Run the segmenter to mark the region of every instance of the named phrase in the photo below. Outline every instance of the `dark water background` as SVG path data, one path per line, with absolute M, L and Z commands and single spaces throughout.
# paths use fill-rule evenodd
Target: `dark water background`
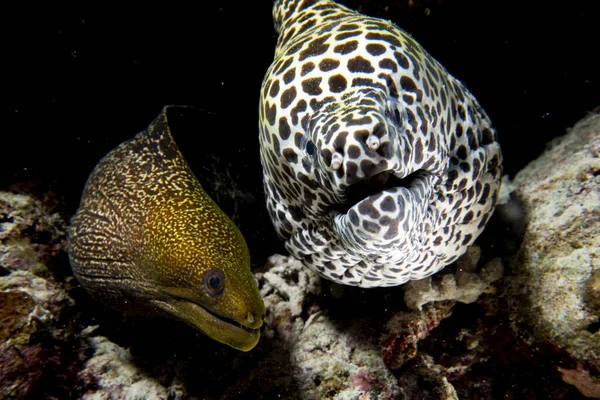
M 64 197 L 67 215 L 75 210 L 87 175 L 103 155 L 147 126 L 166 104 L 193 105 L 211 112 L 194 133 L 174 137 L 189 162 L 208 156 L 231 161 L 236 169 L 230 178 L 240 183 L 242 191 L 261 187 L 257 135 L 258 94 L 262 78 L 271 61 L 275 44 L 270 1 L 250 2 L 213 1 L 184 5 L 161 3 L 161 7 L 50 7 L 9 10 L 3 14 L 2 60 L 5 71 L 2 78 L 0 189 L 17 182 L 35 181 Z M 559 135 L 599 104 L 600 68 L 598 53 L 600 2 L 594 0 L 566 2 L 446 1 L 399 1 L 349 0 L 345 4 L 369 14 L 393 20 L 412 35 L 474 93 L 497 127 L 503 148 L 506 174 L 513 175 L 543 151 L 546 142 Z

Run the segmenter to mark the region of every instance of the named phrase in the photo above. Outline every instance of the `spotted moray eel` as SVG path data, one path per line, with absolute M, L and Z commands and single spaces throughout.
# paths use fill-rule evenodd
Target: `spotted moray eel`
M 389 21 L 366 16 L 328 0 L 276 0 L 272 11 L 278 39 L 273 62 L 266 74 L 261 90 L 259 134 L 267 207 L 274 226 L 289 252 L 322 276 L 336 282 L 364 287 L 397 285 L 433 274 L 462 255 L 483 230 L 495 207 L 499 186 L 502 158 L 496 134 L 487 115 L 469 91 L 405 32 Z

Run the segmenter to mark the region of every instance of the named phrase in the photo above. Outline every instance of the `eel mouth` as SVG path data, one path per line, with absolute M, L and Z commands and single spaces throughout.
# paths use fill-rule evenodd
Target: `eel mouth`
M 229 324 L 237 328 L 242 329 L 250 333 L 256 332 L 260 328 L 253 328 L 246 326 L 239 322 L 235 320 L 219 314 L 199 304 L 194 303 L 204 311 L 212 316 L 212 317 L 221 321 L 225 324 Z
M 346 199 L 345 203 L 337 204 L 334 209 L 343 214 L 347 213 L 350 208 L 370 196 L 381 192 L 387 189 L 398 187 L 409 187 L 417 177 L 417 173 L 413 173 L 405 177 L 400 177 L 392 170 L 386 170 L 369 177 L 366 177 L 351 185 L 347 188 L 345 193 Z
M 256 328 L 251 328 L 235 320 L 217 313 L 208 309 L 202 305 L 184 298 L 174 297 L 168 301 L 162 300 L 154 300 L 153 303 L 162 310 L 172 316 L 183 321 L 202 332 L 209 337 L 236 349 L 243 351 L 248 351 L 255 347 L 259 340 L 260 336 L 260 326 Z

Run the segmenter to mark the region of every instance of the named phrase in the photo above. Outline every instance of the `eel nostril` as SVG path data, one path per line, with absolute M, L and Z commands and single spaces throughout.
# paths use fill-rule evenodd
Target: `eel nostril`
M 332 170 L 337 170 L 341 167 L 343 160 L 343 156 L 338 152 L 334 152 L 336 153 L 333 153 L 330 166 L 331 166 Z
M 306 144 L 306 152 L 311 156 L 313 156 L 315 151 L 315 146 L 314 142 L 313 142 L 309 140 Z
M 368 147 L 372 150 L 376 150 L 378 149 L 380 145 L 380 141 L 378 137 L 374 135 L 372 135 L 368 137 L 366 143 Z

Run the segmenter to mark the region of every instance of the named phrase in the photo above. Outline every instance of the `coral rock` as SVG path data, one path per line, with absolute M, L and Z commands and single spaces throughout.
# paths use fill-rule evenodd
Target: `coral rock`
M 346 326 L 331 319 L 326 312 L 320 311 L 314 300 L 320 292 L 320 278 L 312 271 L 293 258 L 276 255 L 270 258 L 267 272 L 256 274 L 264 298 L 269 321 L 264 337 L 276 341 L 280 340 L 289 353 L 293 377 L 299 389 L 299 398 L 306 399 L 328 398 L 343 399 L 377 399 L 398 398 L 400 391 L 396 379 L 383 362 L 377 336 L 367 322 L 358 319 L 350 326 Z
M 592 114 L 578 123 L 564 136 L 553 141 L 544 154 L 530 164 L 515 177 L 514 182 L 517 188 L 514 193 L 522 202 L 526 212 L 526 230 L 519 254 L 510 262 L 515 274 L 506 297 L 512 300 L 513 320 L 531 325 L 534 338 L 540 341 L 548 341 L 570 353 L 574 359 L 600 369 L 600 333 L 597 328 L 600 315 L 599 299 L 600 238 L 600 114 Z
M 437 301 L 455 300 L 464 303 L 471 303 L 477 300 L 482 293 L 495 293 L 496 289 L 492 284 L 503 276 L 503 265 L 500 259 L 496 258 L 488 262 L 481 270 L 477 272 L 477 266 L 480 256 L 480 249 L 476 246 L 471 246 L 467 252 L 458 261 L 457 274 L 438 274 L 434 277 L 429 277 L 421 280 L 407 282 L 405 290 L 405 301 L 408 307 L 414 310 L 421 310 L 425 304 Z
M 88 400 L 131 399 L 176 399 L 184 397 L 179 388 L 166 388 L 155 379 L 149 376 L 135 364 L 129 351 L 111 342 L 107 338 L 100 336 L 88 337 L 88 342 L 94 350 L 94 355 L 85 363 L 85 367 L 79 374 L 79 378 L 86 387 L 92 387 L 83 394 L 82 399 Z
M 417 311 L 409 313 L 402 312 L 397 314 L 388 322 L 387 327 L 388 333 L 384 335 L 384 361 L 391 369 L 397 369 L 407 361 L 413 358 L 417 355 L 417 345 L 419 341 L 427 337 L 430 331 L 439 325 L 442 320 L 450 316 L 454 301 L 446 301 L 429 304 L 421 311 Z
M 46 263 L 64 247 L 64 222 L 58 214 L 53 214 L 39 201 L 29 196 L 0 191 L 0 263 L 2 270 L 0 277 L 0 398 L 19 398 L 30 395 L 43 375 L 50 373 L 61 361 L 60 356 L 55 353 L 54 346 L 65 339 L 66 334 L 59 322 L 59 316 L 64 306 L 73 304 L 62 285 L 54 280 L 47 272 Z

